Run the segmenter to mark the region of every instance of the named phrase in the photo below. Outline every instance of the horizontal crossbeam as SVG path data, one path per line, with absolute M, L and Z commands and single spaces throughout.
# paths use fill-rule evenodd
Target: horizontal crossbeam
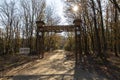
M 39 31 L 50 32 L 61 32 L 65 31 L 70 32 L 74 32 L 75 30 L 75 29 L 74 25 L 62 25 L 50 26 L 42 25 L 44 26 L 37 26 L 39 27 Z

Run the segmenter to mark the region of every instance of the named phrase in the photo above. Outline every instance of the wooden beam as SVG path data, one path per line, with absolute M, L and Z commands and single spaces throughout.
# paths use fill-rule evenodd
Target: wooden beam
M 50 26 L 46 26 L 42 25 L 44 26 L 40 27 L 38 31 L 51 32 L 61 32 L 65 31 L 70 32 L 74 32 L 75 28 L 74 25 L 62 25 Z

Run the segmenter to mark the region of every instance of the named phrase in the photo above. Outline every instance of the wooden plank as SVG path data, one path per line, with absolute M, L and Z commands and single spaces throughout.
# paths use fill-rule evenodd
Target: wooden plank
M 65 31 L 70 32 L 74 32 L 75 28 L 74 25 L 57 25 L 53 26 L 40 26 L 42 27 L 38 30 L 41 31 L 43 30 L 45 32 L 60 32 Z M 41 28 L 42 28 L 42 29 L 41 30 Z

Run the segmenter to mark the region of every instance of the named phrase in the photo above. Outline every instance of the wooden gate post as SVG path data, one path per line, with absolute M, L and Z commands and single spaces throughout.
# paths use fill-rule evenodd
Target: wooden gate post
M 36 41 L 36 50 L 39 57 L 39 58 L 43 58 L 44 56 L 44 25 L 43 27 L 44 23 L 43 21 L 36 21 L 37 27 Z
M 74 23 L 73 21 L 75 28 L 75 47 L 76 45 L 75 53 L 76 63 L 74 64 L 78 65 L 76 64 L 81 63 L 82 59 L 82 51 L 81 38 L 81 21 L 82 23 L 81 19 L 76 19 L 75 21 L 74 19 Z

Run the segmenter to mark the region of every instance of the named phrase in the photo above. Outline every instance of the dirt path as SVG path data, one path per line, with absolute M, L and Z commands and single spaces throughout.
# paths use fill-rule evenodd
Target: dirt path
M 13 69 L 6 73 L 5 77 L 2 79 L 0 79 L 1 80 L 110 80 L 105 77 L 100 75 L 101 74 L 98 74 L 94 71 L 90 72 L 89 70 L 76 69 L 74 68 L 75 62 L 74 60 L 66 60 L 65 55 L 66 55 L 66 51 L 62 50 L 57 50 L 51 53 L 49 53 L 50 55 L 46 58 L 39 60 L 35 60 L 31 62 L 29 62 L 23 65 L 17 67 Z
M 6 76 L 8 76 L 7 79 L 8 80 L 67 80 L 65 79 L 69 80 L 73 79 L 74 69 L 74 61 L 66 60 L 65 59 L 65 51 L 61 50 L 58 50 L 53 53 L 49 53 L 51 54 L 48 58 L 40 60 L 36 60 L 32 62 L 30 62 L 28 63 L 13 69 L 8 72 L 7 72 Z

